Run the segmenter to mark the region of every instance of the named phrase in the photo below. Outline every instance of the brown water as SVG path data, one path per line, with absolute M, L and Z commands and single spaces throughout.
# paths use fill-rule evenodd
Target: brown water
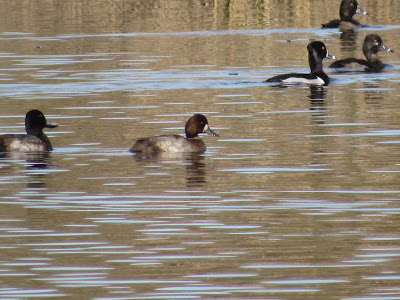
M 61 126 L 47 131 L 56 150 L 47 157 L 18 154 L 0 157 L 0 299 L 353 299 L 400 299 L 400 120 L 400 25 L 400 3 L 385 1 L 359 1 L 362 8 L 370 12 L 370 16 L 356 16 L 363 24 L 374 24 L 346 37 L 336 30 L 320 30 L 319 25 L 338 16 L 339 1 L 149 1 L 5 1 L 0 7 L 0 113 L 0 133 L 22 133 L 25 112 L 35 107 Z M 323 40 L 331 53 L 340 58 L 351 56 L 362 57 L 361 45 L 365 35 L 375 31 L 395 53 L 381 53 L 381 57 L 389 66 L 383 73 L 339 72 L 325 68 L 332 79 L 329 87 L 290 86 L 281 88 L 262 83 L 263 79 L 286 72 L 308 72 L 306 45 L 310 39 Z M 169 133 L 182 133 L 185 122 L 192 113 L 204 113 L 220 138 L 203 136 L 209 151 L 200 155 L 165 155 L 144 159 L 127 152 L 134 138 Z

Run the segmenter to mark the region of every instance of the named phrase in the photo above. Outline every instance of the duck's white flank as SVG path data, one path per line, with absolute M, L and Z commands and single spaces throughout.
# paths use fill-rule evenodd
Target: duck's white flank
M 319 77 L 317 75 L 317 78 L 313 79 L 309 79 L 298 77 L 292 77 L 282 80 L 282 82 L 287 83 L 301 83 L 310 84 L 321 85 L 325 84 L 325 81 Z

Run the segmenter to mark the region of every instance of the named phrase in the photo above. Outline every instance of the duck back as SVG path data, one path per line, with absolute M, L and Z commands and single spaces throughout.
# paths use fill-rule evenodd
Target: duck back
M 351 58 L 345 58 L 347 59 L 343 59 L 336 61 L 329 66 L 331 68 L 337 68 L 356 67 L 362 67 L 360 66 L 370 67 L 370 63 L 367 61 L 363 59 Z
M 152 137 L 146 138 L 142 138 L 135 140 L 133 145 L 130 150 L 132 152 L 145 153 L 149 154 L 163 152 L 204 152 L 206 149 L 205 143 L 199 138 L 186 138 L 182 136 L 178 135 L 170 134 L 172 135 L 163 135 Z
M 322 27 L 325 28 L 338 28 L 340 24 L 341 20 L 337 19 L 333 19 L 335 20 L 332 20 L 326 23 L 327 24 L 322 24 Z
M 50 145 L 46 145 L 42 140 L 37 137 L 31 135 L 21 134 L 6 134 L 1 136 L 0 137 L 0 152 L 18 151 L 27 152 L 40 151 L 40 152 L 53 150 L 50 142 L 46 135 L 46 137 Z

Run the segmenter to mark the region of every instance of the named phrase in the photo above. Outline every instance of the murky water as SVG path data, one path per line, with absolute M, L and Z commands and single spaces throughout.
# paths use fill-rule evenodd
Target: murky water
M 0 7 L 3 23 L 0 27 L 0 133 L 23 133 L 25 112 L 34 108 L 42 110 L 47 118 L 61 125 L 47 131 L 56 150 L 47 156 L 11 154 L 0 157 L 0 298 L 5 299 L 320 299 L 400 299 L 400 187 L 400 60 L 400 4 L 383 1 L 358 1 L 363 9 L 372 12 L 370 16 L 356 16 L 364 24 L 374 24 L 348 36 L 334 30 L 320 30 L 320 24 L 337 17 L 339 4 L 334 1 L 268 2 L 257 5 L 243 0 L 227 6 L 213 1 L 186 2 L 178 1 L 139 3 L 132 1 L 42 2 L 11 1 Z M 351 56 L 363 57 L 361 47 L 365 35 L 375 31 L 395 53 L 381 53 L 381 59 L 390 66 L 382 73 L 344 72 L 325 68 L 332 81 L 327 87 L 290 86 L 280 87 L 262 83 L 264 79 L 286 72 L 308 72 L 306 45 L 310 39 L 323 40 L 331 53 L 340 58 Z M 137 157 L 128 152 L 134 138 L 167 133 L 182 133 L 185 122 L 192 113 L 204 113 L 219 137 L 203 136 L 209 151 L 200 155 L 162 155 L 150 158 Z

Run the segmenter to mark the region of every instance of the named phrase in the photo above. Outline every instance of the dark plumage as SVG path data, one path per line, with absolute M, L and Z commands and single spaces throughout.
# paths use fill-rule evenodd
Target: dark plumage
M 30 110 L 26 115 L 25 120 L 25 124 L 26 134 L 5 134 L 0 136 L 0 152 L 19 151 L 27 152 L 38 151 L 52 151 L 53 149 L 52 145 L 49 139 L 43 132 L 43 128 L 53 128 L 59 126 L 56 124 L 47 122 L 46 118 L 40 111 L 36 110 Z
M 384 66 L 383 62 L 379 58 L 377 54 L 381 51 L 395 52 L 389 48 L 386 48 L 380 36 L 376 34 L 370 34 L 365 37 L 363 45 L 363 52 L 367 60 L 363 59 L 351 58 L 342 59 L 335 62 L 330 65 L 331 68 L 343 68 L 348 67 L 346 68 L 357 67 L 365 67 L 367 71 L 374 72 L 379 72 L 383 70 Z
M 307 74 L 297 73 L 292 73 L 280 75 L 271 78 L 265 81 L 270 82 L 295 83 L 300 83 L 324 85 L 328 85 L 330 81 L 329 77 L 323 71 L 323 67 L 322 60 L 326 57 L 336 59 L 335 56 L 329 54 L 324 43 L 319 41 L 315 41 L 310 43 L 307 47 L 309 64 L 311 73 Z
M 185 129 L 186 138 L 182 136 L 173 134 L 167 135 L 163 135 L 145 138 L 136 139 L 130 150 L 132 152 L 146 154 L 152 154 L 162 152 L 194 152 L 201 153 L 206 150 L 206 146 L 203 140 L 198 137 L 198 134 L 202 133 L 206 133 L 212 136 L 220 136 L 212 131 L 208 124 L 206 117 L 201 114 L 195 114 L 186 122 Z
M 321 24 L 323 28 L 338 28 L 342 31 L 346 31 L 353 30 L 361 26 L 361 25 L 357 20 L 353 19 L 354 14 L 358 13 L 359 14 L 367 15 L 367 12 L 363 11 L 358 4 L 356 0 L 342 0 L 339 12 L 340 16 L 340 20 L 336 19 L 332 20 L 325 24 Z

